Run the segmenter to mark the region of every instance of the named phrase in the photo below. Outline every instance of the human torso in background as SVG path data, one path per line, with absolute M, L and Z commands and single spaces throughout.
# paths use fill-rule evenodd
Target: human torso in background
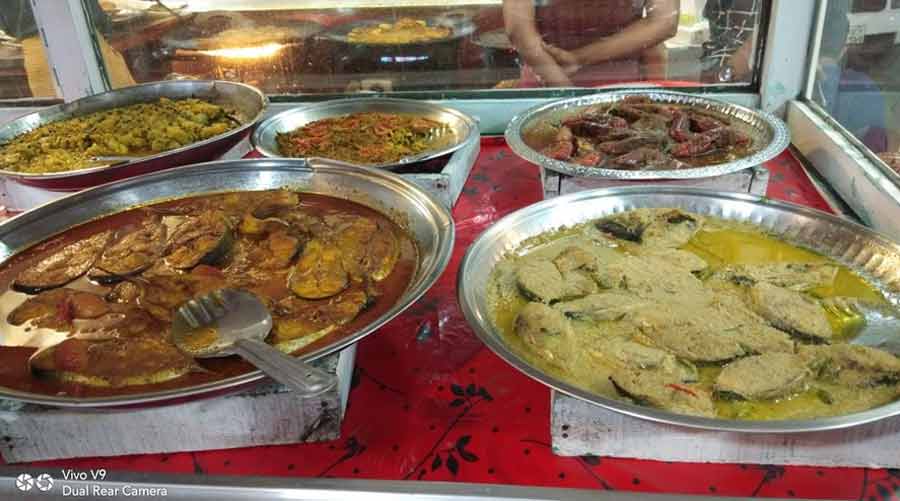
M 546 42 L 567 50 L 572 50 L 613 34 L 642 17 L 645 0 L 539 0 L 536 4 L 536 18 L 538 31 L 542 34 Z
M 702 70 L 705 75 L 704 80 L 727 82 L 734 80 L 734 71 L 742 76 L 750 69 L 745 67 L 734 68 L 732 57 L 747 44 L 752 44 L 759 20 L 763 0 L 708 0 L 704 9 L 704 17 L 708 20 L 710 29 L 710 40 L 703 45 Z M 746 50 L 750 49 L 749 45 Z
M 537 28 L 545 42 L 567 50 L 573 50 L 615 33 L 632 23 L 642 18 L 645 4 L 645 0 L 537 0 L 535 12 Z M 583 68 L 570 78 L 575 86 L 595 86 L 599 84 L 640 80 L 641 76 L 639 59 L 641 53 L 636 53 L 630 57 Z M 522 77 L 527 80 L 527 74 Z

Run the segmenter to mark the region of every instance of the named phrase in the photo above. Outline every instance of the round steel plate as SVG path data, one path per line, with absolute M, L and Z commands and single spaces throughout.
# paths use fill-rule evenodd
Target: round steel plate
M 471 138 L 479 134 L 478 129 L 473 119 L 459 111 L 422 101 L 386 98 L 355 98 L 329 101 L 291 109 L 268 118 L 259 125 L 252 136 L 253 144 L 260 153 L 267 157 L 282 158 L 277 142 L 277 134 L 292 131 L 317 120 L 362 112 L 377 112 L 415 115 L 443 123 L 450 127 L 455 137 L 454 142 L 446 147 L 401 159 L 396 163 L 369 165 L 367 166 L 388 170 L 394 170 L 416 163 L 422 163 L 440 157 L 447 156 L 459 149 Z
M 140 103 L 151 102 L 163 97 L 174 99 L 198 98 L 233 109 L 241 126 L 221 134 L 175 149 L 138 159 L 124 164 L 107 167 L 97 166 L 62 172 L 37 174 L 0 170 L 0 175 L 11 177 L 22 183 L 53 190 L 76 190 L 112 181 L 176 166 L 211 160 L 224 153 L 242 139 L 262 116 L 268 103 L 267 98 L 257 89 L 245 84 L 222 81 L 172 80 L 137 85 L 90 96 L 68 103 L 53 106 L 24 116 L 0 126 L 0 145 L 42 125 L 99 111 Z
M 790 145 L 790 134 L 784 122 L 772 114 L 696 95 L 670 91 L 661 91 L 644 89 L 607 92 L 556 101 L 536 106 L 513 118 L 506 130 L 505 137 L 511 149 L 521 157 L 544 168 L 571 176 L 631 180 L 672 179 L 699 178 L 724 175 L 759 165 L 774 158 Z M 688 105 L 729 118 L 733 126 L 750 135 L 754 142 L 753 154 L 730 162 L 708 166 L 671 170 L 646 171 L 610 169 L 584 166 L 552 159 L 541 154 L 526 143 L 524 137 L 536 127 L 546 127 L 563 119 L 590 105 L 615 103 L 633 95 L 645 95 L 655 103 Z
M 167 200 L 233 191 L 254 191 L 284 188 L 342 198 L 374 208 L 404 227 L 417 244 L 419 255 L 418 267 L 410 284 L 395 305 L 363 328 L 337 339 L 329 339 L 301 357 L 304 361 L 312 361 L 337 351 L 367 336 L 399 314 L 426 292 L 442 273 L 449 261 L 454 241 L 454 225 L 449 211 L 427 192 L 393 173 L 356 166 L 335 166 L 322 162 L 312 163 L 297 159 L 258 159 L 250 160 L 212 162 L 168 170 L 94 188 L 53 201 L 0 224 L 0 260 L 5 261 L 30 246 L 77 225 L 139 206 Z M 0 387 L 0 398 L 55 406 L 97 408 L 155 405 L 178 402 L 237 390 L 260 381 L 265 377 L 260 371 L 205 384 L 150 393 L 91 398 L 62 397 L 28 393 Z
M 794 245 L 812 250 L 839 262 L 869 280 L 895 305 L 900 304 L 900 245 L 860 225 L 814 210 L 749 195 L 676 187 L 638 187 L 591 190 L 548 200 L 520 210 L 503 218 L 482 234 L 467 251 L 458 274 L 458 298 L 468 322 L 486 345 L 518 370 L 556 390 L 607 409 L 638 418 L 664 423 L 711 430 L 762 433 L 793 433 L 845 428 L 900 415 L 900 400 L 863 412 L 834 417 L 800 420 L 751 421 L 694 417 L 627 403 L 588 391 L 550 375 L 529 363 L 508 347 L 495 323 L 487 298 L 488 285 L 495 265 L 507 256 L 518 252 L 525 241 L 541 234 L 636 208 L 677 208 L 707 216 L 755 225 L 759 229 Z

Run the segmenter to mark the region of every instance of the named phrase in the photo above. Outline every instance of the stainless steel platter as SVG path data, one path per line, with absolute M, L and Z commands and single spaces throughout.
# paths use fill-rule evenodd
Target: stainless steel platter
M 200 195 L 233 191 L 252 191 L 285 188 L 342 198 L 374 208 L 394 220 L 408 231 L 417 244 L 419 255 L 418 267 L 407 289 L 394 306 L 369 324 L 349 335 L 333 340 L 301 356 L 304 361 L 312 361 L 344 348 L 370 334 L 400 313 L 425 293 L 443 272 L 451 255 L 454 238 L 454 226 L 450 213 L 437 200 L 417 186 L 392 173 L 356 166 L 335 166 L 322 162 L 312 163 L 297 159 L 258 159 L 250 160 L 209 162 L 160 172 L 98 187 L 61 198 L 15 217 L 0 225 L 0 261 L 8 260 L 21 250 L 79 224 L 139 206 L 161 201 Z M 0 398 L 57 406 L 97 408 L 154 405 L 178 402 L 237 390 L 262 380 L 262 373 L 256 372 L 201 385 L 150 393 L 84 399 L 27 393 L 0 387 Z
M 0 175 L 11 177 L 22 183 L 53 190 L 68 191 L 81 189 L 111 181 L 181 165 L 212 160 L 224 153 L 242 139 L 263 115 L 268 103 L 267 98 L 257 89 L 245 84 L 222 81 L 173 80 L 141 84 L 87 97 L 71 102 L 50 107 L 24 116 L 0 126 L 0 145 L 19 135 L 46 124 L 103 110 L 156 100 L 162 97 L 174 99 L 199 98 L 233 109 L 240 126 L 222 134 L 175 149 L 109 167 L 95 166 L 70 171 L 41 174 L 34 174 L 0 170 Z
M 447 157 L 460 148 L 471 138 L 479 134 L 477 126 L 472 118 L 456 110 L 421 101 L 386 98 L 355 98 L 323 102 L 291 109 L 268 118 L 259 125 L 252 136 L 252 141 L 257 150 L 266 157 L 282 157 L 276 140 L 278 134 L 292 131 L 317 120 L 360 112 L 374 112 L 395 113 L 415 115 L 441 122 L 449 126 L 454 136 L 453 142 L 445 147 L 402 159 L 395 163 L 371 165 L 368 166 L 389 170 L 404 170 L 408 167 L 425 163 L 438 158 Z
M 820 253 L 859 273 L 873 284 L 895 305 L 900 304 L 900 245 L 858 224 L 814 210 L 750 195 L 676 187 L 636 187 L 592 190 L 548 200 L 520 210 L 498 221 L 474 242 L 465 255 L 458 276 L 458 296 L 466 319 L 484 343 L 502 358 L 527 375 L 559 391 L 610 410 L 638 418 L 664 423 L 711 430 L 762 433 L 793 433 L 845 428 L 900 415 L 900 400 L 863 412 L 821 419 L 760 421 L 715 419 L 687 416 L 619 401 L 579 388 L 553 376 L 530 364 L 507 345 L 494 321 L 487 297 L 488 284 L 494 267 L 506 256 L 518 252 L 525 241 L 538 235 L 620 212 L 641 208 L 679 208 L 699 214 L 727 220 L 753 224 L 762 230 L 792 244 Z
M 429 26 L 442 26 L 451 29 L 449 36 L 439 39 L 406 43 L 402 44 L 392 43 L 382 43 L 360 42 L 351 41 L 348 37 L 351 31 L 356 28 L 375 26 L 396 21 L 395 19 L 380 19 L 355 21 L 337 26 L 318 36 L 334 42 L 338 42 L 352 46 L 421 46 L 451 42 L 458 40 L 472 34 L 476 28 L 475 24 L 469 19 L 456 19 L 444 17 L 436 17 L 426 20 Z
M 790 145 L 790 134 L 783 121 L 769 113 L 732 104 L 703 96 L 670 91 L 644 90 L 621 90 L 612 92 L 602 92 L 588 96 L 559 100 L 534 107 L 513 118 L 506 130 L 505 137 L 511 149 L 522 158 L 550 170 L 572 176 L 632 180 L 701 178 L 724 175 L 762 164 L 784 151 Z M 751 155 L 730 162 L 707 166 L 674 170 L 625 170 L 590 167 L 552 159 L 541 154 L 526 143 L 526 137 L 542 127 L 546 128 L 590 105 L 616 103 L 631 95 L 645 95 L 657 103 L 688 105 L 728 118 L 735 127 L 750 135 L 754 142 L 753 151 Z

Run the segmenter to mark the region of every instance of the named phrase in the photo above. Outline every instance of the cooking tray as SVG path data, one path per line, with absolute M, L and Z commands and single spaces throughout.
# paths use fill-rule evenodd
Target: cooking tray
M 267 157 L 282 157 L 276 140 L 278 133 L 289 132 L 317 120 L 361 112 L 378 112 L 416 115 L 444 123 L 450 127 L 455 137 L 455 141 L 444 148 L 424 152 L 414 156 L 403 158 L 396 163 L 368 165 L 390 171 L 421 172 L 416 168 L 437 159 L 444 159 L 444 165 L 451 154 L 462 147 L 469 139 L 479 135 L 478 128 L 473 119 L 458 111 L 423 101 L 385 98 L 357 98 L 328 101 L 291 109 L 270 117 L 261 123 L 252 136 L 252 143 L 260 153 Z
M 467 320 L 484 343 L 504 360 L 527 375 L 558 391 L 622 414 L 657 422 L 718 431 L 765 433 L 793 433 L 845 428 L 900 415 L 900 401 L 862 412 L 835 417 L 799 420 L 750 421 L 694 417 L 627 403 L 594 393 L 567 383 L 530 364 L 508 347 L 492 318 L 487 298 L 488 284 L 494 267 L 507 255 L 517 252 L 526 240 L 541 234 L 636 208 L 677 208 L 703 215 L 754 225 L 766 233 L 831 258 L 863 276 L 879 289 L 892 304 L 900 306 L 900 245 L 860 225 L 811 209 L 744 194 L 717 192 L 692 188 L 655 186 L 590 190 L 548 200 L 517 211 L 503 218 L 482 234 L 467 251 L 458 274 L 458 298 Z
M 166 35 L 162 40 L 162 46 L 169 48 L 202 51 L 238 47 L 242 47 L 245 45 L 224 45 L 220 34 L 231 29 L 239 29 L 241 26 L 233 25 L 214 34 L 196 36 L 192 25 L 184 25 Z M 262 29 L 270 27 L 283 32 L 284 38 L 271 41 L 281 43 L 292 43 L 301 42 L 320 33 L 324 28 L 321 24 L 310 21 L 294 21 L 290 22 L 250 23 L 245 27 L 249 29 Z
M 721 176 L 759 165 L 774 158 L 790 145 L 790 134 L 783 121 L 769 113 L 701 96 L 671 91 L 639 90 L 625 90 L 601 93 L 551 102 L 534 107 L 513 118 L 506 130 L 505 137 L 511 149 L 521 157 L 544 168 L 571 176 L 629 180 L 679 179 Z M 754 140 L 754 146 L 750 155 L 730 162 L 706 166 L 672 170 L 639 171 L 610 169 L 590 167 L 552 159 L 541 154 L 526 143 L 526 137 L 552 126 L 590 105 L 615 103 L 634 95 L 648 96 L 654 103 L 688 105 L 729 118 L 733 125 L 749 135 Z
M 391 218 L 406 230 L 416 242 L 419 253 L 418 266 L 410 284 L 395 305 L 363 328 L 342 337 L 328 336 L 310 346 L 311 350 L 301 355 L 302 360 L 312 361 L 342 349 L 370 334 L 407 308 L 430 288 L 446 267 L 453 247 L 454 227 L 449 211 L 419 187 L 390 172 L 355 166 L 336 167 L 325 162 L 312 163 L 296 159 L 258 159 L 250 160 L 211 162 L 174 169 L 106 185 L 67 196 L 20 215 L 0 225 L 0 260 L 5 261 L 21 250 L 79 224 L 139 206 L 167 200 L 232 191 L 253 191 L 285 188 L 337 197 L 372 207 Z M 254 372 L 210 383 L 150 393 L 90 398 L 52 396 L 22 392 L 0 387 L 0 398 L 64 407 L 101 408 L 168 404 L 240 390 L 264 379 L 262 372 Z
M 470 22 L 455 22 L 451 19 L 443 18 L 425 19 L 429 26 L 440 26 L 452 29 L 450 35 L 444 38 L 406 43 L 385 43 L 353 42 L 348 39 L 349 33 L 355 28 L 372 26 L 380 24 L 393 23 L 397 19 L 361 20 L 339 25 L 319 35 L 320 38 L 353 46 L 392 46 L 396 47 L 407 46 L 421 46 L 458 40 L 472 34 L 476 26 Z
M 202 141 L 126 163 L 109 167 L 95 166 L 71 171 L 37 174 L 0 170 L 0 175 L 11 177 L 21 183 L 45 189 L 61 191 L 74 191 L 116 180 L 177 166 L 212 160 L 223 154 L 240 141 L 263 115 L 268 102 L 266 97 L 257 89 L 248 85 L 223 81 L 174 80 L 141 84 L 86 97 L 72 102 L 53 106 L 24 116 L 0 126 L 0 146 L 19 135 L 46 124 L 103 110 L 135 104 L 154 101 L 162 97 L 173 99 L 200 98 L 235 110 L 235 117 L 241 122 L 239 127 Z

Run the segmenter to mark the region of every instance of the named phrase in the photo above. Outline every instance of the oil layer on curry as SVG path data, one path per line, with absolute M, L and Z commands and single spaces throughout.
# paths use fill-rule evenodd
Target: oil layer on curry
M 0 269 L 0 283 L 9 289 L 0 298 L 0 312 L 5 320 L 0 351 L 0 385 L 29 392 L 73 396 L 101 396 L 176 388 L 212 381 L 251 371 L 252 367 L 237 358 L 195 360 L 178 350 L 169 338 L 173 311 L 188 299 L 224 287 L 242 288 L 258 295 L 269 308 L 275 325 L 267 341 L 285 352 L 294 353 L 324 339 L 351 332 L 382 314 L 403 294 L 416 269 L 417 247 L 404 230 L 379 212 L 348 201 L 320 195 L 280 190 L 265 192 L 247 192 L 197 197 L 139 208 L 77 227 L 14 257 Z
M 887 304 L 883 296 L 856 274 L 830 260 L 758 232 L 754 228 L 672 209 L 637 209 L 542 236 L 527 244 L 520 255 L 507 258 L 496 267 L 491 278 L 490 297 L 495 321 L 510 346 L 532 364 L 557 377 L 594 393 L 682 414 L 735 419 L 804 419 L 845 414 L 874 408 L 900 398 L 900 358 L 888 352 L 850 343 L 863 326 L 864 316 L 843 314 L 835 305 Z

